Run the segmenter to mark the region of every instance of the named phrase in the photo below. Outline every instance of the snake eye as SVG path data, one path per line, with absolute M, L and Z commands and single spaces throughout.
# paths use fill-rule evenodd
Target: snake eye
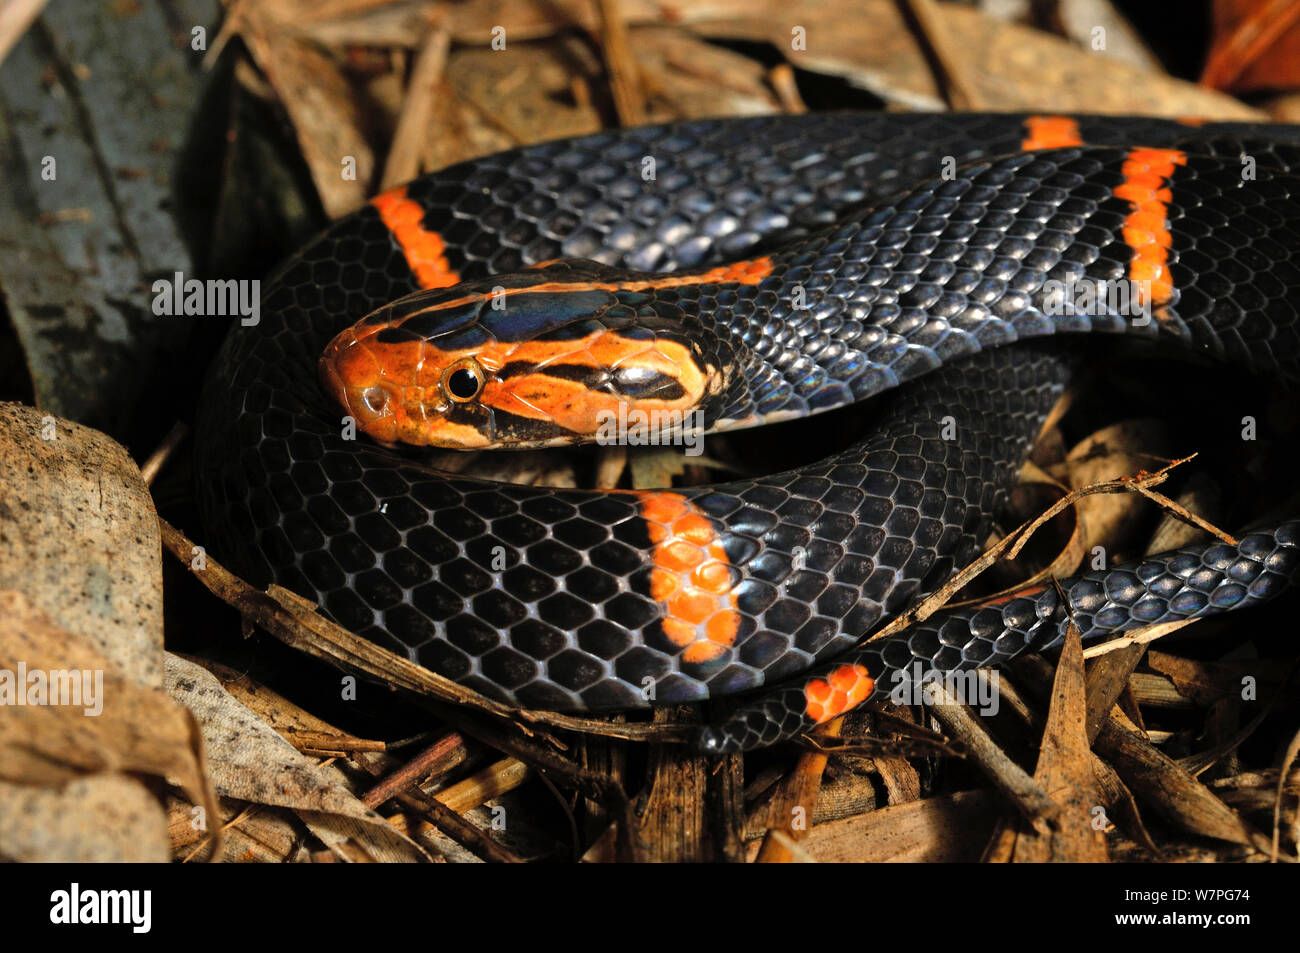
M 442 387 L 447 397 L 454 402 L 462 403 L 470 401 L 479 396 L 484 384 L 484 373 L 478 362 L 471 358 L 465 358 L 449 366 L 444 372 L 442 379 Z

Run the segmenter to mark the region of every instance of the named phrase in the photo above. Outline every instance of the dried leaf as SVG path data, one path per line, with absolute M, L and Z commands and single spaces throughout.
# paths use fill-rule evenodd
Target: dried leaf
M 1103 800 L 1096 783 L 1086 725 L 1086 694 L 1081 640 L 1077 628 L 1069 625 L 1053 683 L 1052 698 L 1034 777 L 1063 809 L 1050 833 L 1023 832 L 1018 836 L 1014 851 L 1015 862 L 1069 861 L 1103 862 L 1108 858 L 1103 833 L 1105 823 L 1104 813 L 1097 814 Z
M 193 803 L 204 806 L 211 816 L 215 808 L 214 793 L 205 774 L 202 740 L 195 719 L 158 689 L 137 684 L 85 640 L 61 628 L 17 591 L 0 590 L 0 697 L 4 697 L 5 715 L 0 720 L 0 780 L 35 788 L 52 788 L 100 775 L 124 780 L 127 772 L 164 778 L 185 791 Z M 74 813 L 81 824 L 94 828 L 106 820 L 78 809 Z M 41 816 L 21 815 L 34 830 L 41 828 Z M 10 800 L 3 808 L 6 814 L 23 806 Z M 39 696 L 33 693 L 42 680 L 48 689 Z M 64 693 L 55 699 L 55 685 L 62 685 Z M 161 830 L 162 814 L 156 810 L 156 822 Z M 67 817 L 56 823 L 67 827 Z
M 76 633 L 132 680 L 149 686 L 162 684 L 162 583 L 158 524 L 151 497 L 133 461 L 121 446 L 98 431 L 15 404 L 0 404 L 0 550 L 0 574 L 6 588 L 18 589 L 57 626 Z
M 1165 423 L 1152 419 L 1135 419 L 1118 423 L 1094 433 L 1071 449 L 1067 457 L 1068 482 L 1073 489 L 1157 469 L 1169 460 L 1169 439 Z M 1076 504 L 1088 529 L 1088 547 L 1102 546 L 1108 554 L 1108 566 L 1120 552 L 1132 550 L 1136 544 L 1135 535 L 1149 504 L 1134 494 L 1103 494 L 1084 498 Z
M 1213 4 L 1212 41 L 1201 78 L 1202 85 L 1218 89 L 1236 92 L 1294 88 L 1300 84 L 1300 4 L 1275 0 L 1216 0 Z
M 986 791 L 974 790 L 913 801 L 817 826 L 800 842 L 803 849 L 821 862 L 970 862 L 979 858 L 982 845 L 993 826 L 997 810 L 995 796 Z
M 258 804 L 288 808 L 296 812 L 315 833 L 342 857 L 352 857 L 354 849 L 370 860 L 412 861 L 429 859 L 419 847 L 393 830 L 386 821 L 354 796 L 337 770 L 319 766 L 297 750 L 228 694 L 211 672 L 171 654 L 167 659 L 167 691 L 195 714 L 208 747 L 211 781 L 220 795 Z

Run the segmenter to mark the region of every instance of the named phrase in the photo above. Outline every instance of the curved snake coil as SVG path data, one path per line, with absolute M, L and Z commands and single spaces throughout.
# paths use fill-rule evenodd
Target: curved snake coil
M 656 126 L 528 147 L 436 172 L 377 198 L 294 256 L 267 286 L 258 327 L 231 329 L 200 404 L 196 462 L 203 523 L 219 554 L 254 583 L 276 582 L 315 600 L 341 625 L 507 703 L 541 709 L 612 709 L 692 701 L 783 683 L 698 737 L 707 750 L 732 750 L 781 740 L 876 696 L 917 660 L 938 671 L 987 665 L 1057 640 L 1065 612 L 1052 588 L 969 614 L 943 614 L 895 638 L 854 648 L 872 629 L 974 556 L 1022 460 L 1075 365 L 1067 334 L 1124 333 L 1291 377 L 1300 351 L 1300 128 L 1149 120 L 989 115 L 816 115 Z M 435 472 L 392 441 L 458 446 L 541 445 L 586 438 L 590 412 L 624 406 L 699 412 L 713 431 L 817 413 L 884 394 L 871 434 L 827 460 L 791 472 L 683 490 L 594 492 L 505 485 Z M 1265 600 L 1292 584 L 1297 570 L 1295 522 L 1243 538 L 1063 583 L 1087 639 L 1154 621 L 1206 614 Z M 1056 288 L 1129 282 L 1147 320 L 1108 311 L 1081 315 L 1052 306 Z M 345 412 L 364 435 L 345 439 Z

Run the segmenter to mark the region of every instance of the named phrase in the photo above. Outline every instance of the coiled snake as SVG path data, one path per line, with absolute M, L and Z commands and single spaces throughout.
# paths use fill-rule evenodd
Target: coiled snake
M 613 709 L 685 702 L 773 686 L 697 739 L 709 751 L 735 750 L 782 740 L 884 692 L 917 662 L 938 672 L 989 665 L 1058 640 L 1068 614 L 1091 640 L 1137 625 L 1223 611 L 1267 599 L 1292 584 L 1300 566 L 1300 524 L 1286 521 L 1240 538 L 1062 582 L 992 606 L 942 613 L 896 636 L 855 648 L 872 629 L 971 559 L 1073 365 L 1069 334 L 1124 333 L 1290 377 L 1300 349 L 1300 128 L 1137 119 L 960 115 L 819 114 L 638 128 L 514 150 L 424 176 L 339 222 L 288 262 L 264 291 L 259 325 L 231 329 L 201 402 L 196 459 L 203 524 L 219 552 L 254 583 L 276 582 L 315 600 L 340 624 L 491 696 L 534 709 Z M 455 447 L 534 446 L 593 439 L 599 421 L 694 413 L 713 431 L 818 413 L 888 392 L 870 435 L 827 460 L 789 472 L 688 489 L 601 492 L 506 485 L 432 471 L 393 442 Z M 1061 308 L 1061 289 L 1130 287 L 1128 307 Z

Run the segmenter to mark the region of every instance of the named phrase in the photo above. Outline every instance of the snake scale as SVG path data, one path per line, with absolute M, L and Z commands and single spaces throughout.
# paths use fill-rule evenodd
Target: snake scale
M 378 197 L 294 255 L 265 286 L 258 325 L 232 328 L 203 391 L 195 460 L 202 522 L 215 551 L 253 583 L 278 583 L 316 601 L 337 622 L 448 677 L 516 706 L 608 711 L 757 691 L 723 723 L 702 728 L 696 742 L 707 751 L 741 750 L 786 739 L 886 692 L 917 665 L 939 673 L 985 666 L 1058 641 L 1068 617 L 1093 641 L 1138 625 L 1237 609 L 1284 592 L 1300 572 L 1300 523 L 1280 522 L 1240 537 L 1044 585 L 995 605 L 947 611 L 894 636 L 860 645 L 867 634 L 975 557 L 1031 444 L 1081 359 L 1069 342 L 1110 333 L 1291 379 L 1300 351 L 1300 127 L 1125 118 L 988 115 L 817 114 L 692 122 L 624 130 L 521 148 L 432 173 Z M 624 411 L 693 414 L 711 432 L 798 418 L 869 400 L 876 416 L 867 435 L 823 461 L 785 472 L 684 489 L 591 491 L 508 485 L 432 470 L 408 444 L 463 448 L 560 444 L 593 440 L 596 417 Z M 1126 308 L 1099 293 L 1092 308 L 1061 308 L 1061 289 L 1132 289 Z

